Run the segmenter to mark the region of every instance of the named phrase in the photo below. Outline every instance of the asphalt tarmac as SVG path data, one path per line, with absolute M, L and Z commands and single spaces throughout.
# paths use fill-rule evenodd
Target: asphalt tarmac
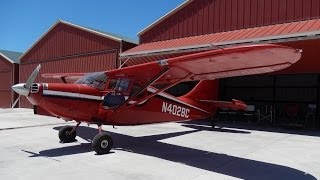
M 78 128 L 77 142 L 64 144 L 59 142 L 58 135 L 58 129 L 65 125 L 75 125 L 75 123 L 67 123 L 57 118 L 35 115 L 29 109 L 0 109 L 0 180 L 31 179 L 35 180 L 50 179 L 58 180 L 69 179 L 78 179 L 143 180 L 169 180 L 177 179 L 182 180 L 227 179 L 320 179 L 320 132 L 304 131 L 289 131 L 281 129 L 267 128 L 259 128 L 229 124 L 218 124 L 219 127 L 212 129 L 207 123 L 199 121 L 120 127 L 104 126 L 104 130 L 110 132 L 114 140 L 114 147 L 108 155 L 98 155 L 91 149 L 91 141 L 98 132 L 97 127 L 83 124 Z

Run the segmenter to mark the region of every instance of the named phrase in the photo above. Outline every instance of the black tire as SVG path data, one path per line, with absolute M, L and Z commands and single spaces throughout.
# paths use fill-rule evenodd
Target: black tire
M 72 132 L 73 127 L 69 126 L 65 126 L 61 128 L 60 127 L 59 134 L 59 138 L 62 142 L 67 143 L 76 141 L 76 130 L 74 130 L 70 135 L 71 130 Z
M 110 134 L 105 132 L 104 132 L 100 134 L 97 134 L 94 138 L 92 142 L 92 146 L 96 153 L 100 155 L 101 154 L 105 154 L 109 153 L 111 149 L 113 146 L 113 140 Z

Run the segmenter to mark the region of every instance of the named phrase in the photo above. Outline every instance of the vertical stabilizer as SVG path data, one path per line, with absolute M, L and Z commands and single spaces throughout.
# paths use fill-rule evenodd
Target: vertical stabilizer
M 183 96 L 184 98 L 188 98 L 194 100 L 218 100 L 219 82 L 218 80 L 203 80 L 199 82 L 190 92 Z

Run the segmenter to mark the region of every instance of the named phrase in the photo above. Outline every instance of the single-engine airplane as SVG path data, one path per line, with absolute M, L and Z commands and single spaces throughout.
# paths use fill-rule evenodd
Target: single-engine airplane
M 53 78 L 60 79 L 65 83 L 34 83 L 40 69 L 40 64 L 32 73 L 26 83 L 14 85 L 12 89 L 20 95 L 26 96 L 31 103 L 44 109 L 54 116 L 69 121 L 73 120 L 77 122 L 76 127 L 66 126 L 59 130 L 59 138 L 64 143 L 75 141 L 77 127 L 83 122 L 90 124 L 98 124 L 99 132 L 92 141 L 92 148 L 99 154 L 104 154 L 109 152 L 113 146 L 113 138 L 106 132 L 102 132 L 102 125 L 134 125 L 210 118 L 214 116 L 218 108 L 227 108 L 241 110 L 246 109 L 246 104 L 238 100 L 234 100 L 230 102 L 218 101 L 215 92 L 215 79 L 231 77 L 267 73 L 277 71 L 289 67 L 300 59 L 302 51 L 284 46 L 269 44 L 262 44 L 215 49 L 167 59 L 163 59 L 153 62 L 106 71 L 90 73 L 71 73 L 41 74 L 45 78 Z M 200 81 L 189 93 L 179 97 L 173 96 L 163 92 L 181 82 L 187 81 Z

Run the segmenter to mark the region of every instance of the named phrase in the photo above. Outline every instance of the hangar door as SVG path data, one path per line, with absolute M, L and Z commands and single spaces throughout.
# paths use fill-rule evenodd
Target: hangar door
M 10 70 L 2 71 L 0 70 L 0 104 L 0 108 L 9 108 L 11 105 L 11 89 L 12 75 Z
M 248 104 L 254 105 L 256 109 L 263 111 L 270 110 L 270 106 L 274 110 L 275 118 L 272 123 L 281 125 L 285 124 L 298 125 L 302 127 L 313 128 L 319 127 L 316 117 L 318 111 L 319 111 L 320 96 L 319 74 L 288 74 L 286 75 L 267 75 L 249 76 L 230 78 L 221 80 L 219 95 L 222 100 L 238 99 L 244 101 Z

